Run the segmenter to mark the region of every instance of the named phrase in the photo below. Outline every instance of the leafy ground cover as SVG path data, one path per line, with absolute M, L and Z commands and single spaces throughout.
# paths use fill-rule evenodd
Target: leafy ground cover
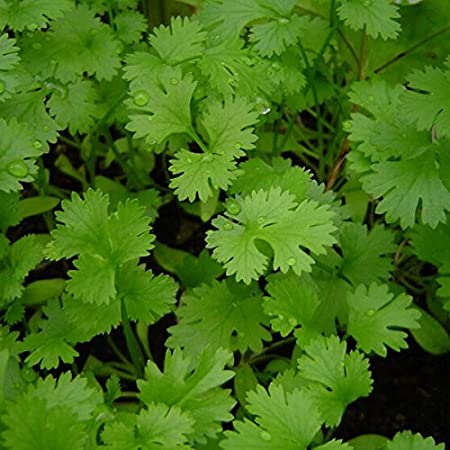
M 125 0 L 0 0 L 0 448 L 23 450 L 133 449 L 316 450 L 441 450 L 448 443 L 450 268 L 450 158 L 450 11 L 445 0 L 402 1 L 380 0 L 198 0 L 174 2 Z

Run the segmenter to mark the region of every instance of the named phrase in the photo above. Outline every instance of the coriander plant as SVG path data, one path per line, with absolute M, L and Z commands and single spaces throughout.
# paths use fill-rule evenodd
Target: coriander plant
M 450 11 L 447 0 L 399 1 L 375 0 L 0 0 L 0 448 L 19 450 L 163 449 L 232 450 L 443 450 L 445 444 L 407 429 L 389 437 L 376 431 L 342 440 L 338 429 L 350 404 L 371 394 L 375 382 L 370 361 L 406 349 L 413 338 L 426 352 L 440 356 L 450 351 Z

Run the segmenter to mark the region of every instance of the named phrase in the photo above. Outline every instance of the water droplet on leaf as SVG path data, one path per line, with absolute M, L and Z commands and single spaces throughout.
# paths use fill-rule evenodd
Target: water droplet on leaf
M 295 257 L 292 257 L 288 259 L 287 262 L 289 266 L 291 266 L 295 265 L 297 261 Z
M 257 223 L 261 225 L 262 224 L 263 224 L 266 219 L 264 216 L 261 216 L 257 218 Z
M 174 85 L 174 86 L 178 84 L 178 80 L 175 78 L 171 78 L 170 80 L 170 84 Z
M 291 326 L 294 327 L 297 325 L 297 321 L 293 318 L 290 318 L 288 321 Z
M 278 22 L 281 24 L 285 24 L 289 23 L 289 19 L 284 17 L 282 17 L 278 19 Z
M 134 96 L 133 99 L 134 104 L 140 107 L 141 107 L 145 106 L 148 102 L 149 101 L 149 97 L 146 91 L 140 90 L 142 91 L 137 91 Z
M 38 150 L 42 148 L 43 146 L 42 142 L 39 140 L 35 140 L 32 145 L 33 145 L 34 148 Z
M 241 210 L 241 208 L 239 204 L 235 201 L 231 201 L 229 202 L 228 202 L 226 207 L 228 212 L 233 215 L 234 215 L 238 214 Z
M 269 112 L 270 114 L 271 108 L 267 106 L 263 106 L 261 110 L 261 114 L 263 115 L 267 115 Z
M 230 231 L 234 229 L 232 228 L 234 228 L 232 224 L 228 222 L 228 223 L 225 224 L 223 228 L 225 229 L 223 230 Z
M 33 42 L 32 47 L 33 49 L 38 50 L 42 48 L 42 44 L 38 42 L 34 43 Z
M 371 309 L 369 309 L 366 314 L 368 314 L 366 315 L 370 317 L 373 316 L 375 314 L 375 310 Z
M 23 178 L 27 176 L 29 172 L 28 167 L 22 160 L 18 160 L 12 162 L 8 164 L 7 169 L 8 173 L 13 176 L 19 178 Z
M 187 158 L 186 161 L 186 162 L 190 164 L 191 162 L 192 164 L 192 159 L 191 158 Z
M 342 125 L 345 130 L 350 130 L 352 126 L 352 122 L 349 120 L 347 120 L 343 122 Z
M 47 132 L 49 131 L 49 127 L 48 126 L 44 126 L 43 129 L 46 133 Z
M 242 144 L 238 143 L 235 144 L 235 149 L 241 149 L 242 148 Z

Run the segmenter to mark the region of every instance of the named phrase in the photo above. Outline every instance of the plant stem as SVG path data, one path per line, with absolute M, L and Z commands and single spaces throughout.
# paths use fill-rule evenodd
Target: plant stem
M 125 337 L 128 350 L 133 363 L 137 374 L 140 379 L 143 375 L 144 359 L 138 343 L 133 331 L 129 322 L 128 315 L 125 302 L 123 298 L 121 300 L 121 311 L 123 327 Z

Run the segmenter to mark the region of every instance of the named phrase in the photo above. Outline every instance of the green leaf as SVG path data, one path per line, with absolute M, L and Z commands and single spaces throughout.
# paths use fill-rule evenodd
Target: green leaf
M 420 433 L 414 434 L 410 431 L 405 431 L 401 432 L 398 432 L 394 437 L 391 442 L 387 443 L 386 450 L 445 450 L 445 444 L 436 444 L 433 438 L 431 437 L 424 438 Z
M 20 209 L 20 195 L 16 192 L 8 192 L 0 191 L 0 204 L 3 206 L 0 209 L 0 231 L 5 233 L 8 227 L 16 225 L 20 222 L 21 218 Z
M 190 74 L 184 76 L 180 69 L 164 66 L 150 77 L 139 77 L 132 86 L 131 93 L 133 99 L 128 102 L 128 106 L 132 109 L 127 129 L 135 133 L 135 138 L 145 138 L 149 144 L 160 144 L 171 135 L 182 133 L 190 134 L 192 129 L 191 120 L 191 101 L 193 93 L 197 85 Z
M 34 141 L 32 136 L 24 125 L 20 124 L 13 118 L 9 123 L 0 118 L 0 136 L 2 136 L 2 140 L 0 144 L 0 191 L 10 192 L 11 191 L 19 191 L 22 187 L 21 183 L 33 181 L 37 171 L 37 167 L 34 161 L 46 150 L 40 141 Z
M 381 435 L 373 434 L 364 434 L 350 440 L 349 443 L 353 448 L 355 450 L 384 450 L 389 439 Z
M 189 291 L 183 296 L 181 306 L 177 311 L 178 324 L 169 328 L 170 336 L 167 342 L 168 347 L 183 347 L 188 355 L 194 356 L 200 354 L 206 342 L 213 348 L 222 348 L 243 353 L 248 350 L 258 353 L 263 350 L 263 341 L 271 341 L 271 334 L 263 327 L 267 322 L 267 317 L 262 310 L 262 294 L 255 285 L 248 286 L 237 283 L 233 279 L 220 282 L 214 280 L 209 286 L 204 284 Z
M 28 334 L 23 342 L 23 351 L 30 352 L 25 361 L 31 366 L 38 364 L 44 369 L 50 369 L 58 367 L 60 361 L 70 365 L 79 354 L 72 346 L 77 341 L 76 330 L 72 325 L 70 319 L 62 310 L 56 301 L 49 303 L 43 310 L 48 319 L 39 322 L 39 332 Z
M 86 133 L 94 124 L 95 119 L 99 114 L 98 108 L 96 104 L 97 96 L 93 82 L 86 80 L 78 80 L 73 83 L 67 85 L 63 87 L 60 93 L 57 89 L 47 103 L 51 113 L 55 118 L 60 128 L 64 128 L 68 127 L 70 133 L 74 135 L 77 133 Z
M 416 71 L 408 76 L 410 90 L 406 91 L 404 103 L 405 111 L 405 115 L 410 117 L 417 126 L 419 130 L 430 130 L 434 127 L 437 136 L 443 136 L 450 137 L 450 69 L 450 65 L 446 71 L 437 68 L 427 67 L 422 71 Z
M 174 65 L 200 57 L 204 50 L 207 33 L 202 30 L 202 26 L 198 22 L 187 17 L 173 17 L 169 26 L 161 26 L 153 30 L 153 34 L 150 37 L 150 43 L 164 63 L 170 65 Z
M 142 34 L 147 30 L 147 25 L 145 16 L 137 11 L 126 10 L 122 11 L 114 17 L 114 23 L 116 27 L 116 35 L 120 40 L 126 44 L 132 44 L 140 41 Z
M 340 269 L 341 273 L 356 287 L 360 284 L 386 280 L 393 267 L 391 254 L 395 253 L 394 235 L 390 230 L 380 225 L 375 225 L 369 232 L 366 226 L 346 222 L 341 226 L 340 245 L 342 252 L 342 263 Z
M 316 319 L 318 308 L 320 303 L 318 289 L 311 280 L 305 277 L 299 277 L 292 273 L 282 274 L 271 275 L 268 279 L 269 282 L 266 289 L 271 297 L 265 297 L 264 306 L 264 311 L 271 317 L 271 327 L 276 332 L 280 332 L 281 336 L 285 337 L 295 329 L 298 342 L 302 348 L 307 345 L 312 338 L 316 337 L 323 331 Z
M 21 200 L 18 208 L 20 208 L 20 215 L 22 219 L 25 218 L 34 216 L 39 215 L 52 210 L 59 204 L 60 200 L 59 198 L 48 196 L 36 196 L 34 197 L 28 197 Z
M 248 403 L 246 398 L 248 393 L 257 389 L 258 381 L 256 375 L 252 368 L 250 364 L 245 364 L 240 366 L 236 370 L 236 374 L 234 378 L 234 392 L 241 406 L 246 406 Z
M 176 193 L 180 200 L 188 198 L 192 202 L 197 195 L 203 202 L 213 195 L 213 189 L 227 189 L 236 175 L 236 166 L 235 159 L 246 154 L 243 150 L 250 150 L 254 148 L 254 142 L 258 139 L 253 132 L 253 126 L 257 120 L 257 115 L 252 106 L 243 98 L 237 97 L 233 99 L 228 99 L 223 102 L 213 102 L 208 105 L 208 109 L 202 117 L 201 124 L 204 130 L 207 143 L 204 153 L 196 153 L 183 150 L 175 155 L 170 171 L 175 175 L 180 175 L 171 180 L 170 187 L 175 188 Z
M 109 200 L 107 196 L 98 191 L 88 190 L 83 199 L 73 192 L 71 201 L 64 200 L 62 204 L 63 210 L 55 214 L 59 223 L 50 235 L 54 238 L 47 248 L 47 257 L 55 260 L 79 256 L 74 262 L 76 269 L 68 272 L 71 278 L 68 283 L 68 292 L 86 303 L 108 303 L 117 296 L 116 278 L 120 270 L 126 263 L 147 255 L 151 248 L 154 237 L 149 231 L 149 218 L 145 215 L 145 211 L 136 200 L 128 200 L 124 203 L 119 203 L 116 213 L 108 214 Z
M 439 323 L 435 318 L 419 307 L 416 307 L 420 313 L 420 317 L 418 321 L 419 327 L 411 330 L 412 335 L 416 341 L 425 351 L 434 355 L 438 355 L 448 353 L 450 350 L 450 337 L 444 326 Z
M 338 8 L 338 14 L 345 24 L 355 30 L 359 30 L 364 28 L 369 36 L 376 38 L 380 35 L 384 40 L 389 39 L 396 38 L 401 28 L 399 23 L 395 19 L 399 19 L 398 7 L 390 0 L 341 0 L 341 4 Z
M 251 449 L 268 450 L 278 449 L 289 450 L 305 450 L 321 427 L 322 421 L 315 405 L 306 392 L 297 390 L 286 393 L 282 387 L 272 384 L 267 392 L 262 386 L 258 385 L 256 391 L 249 392 L 247 397 L 248 401 L 247 409 L 255 418 L 255 422 L 245 419 L 234 423 L 235 431 L 225 431 L 225 439 L 220 445 L 226 450 L 247 450 Z
M 88 386 L 85 379 L 77 377 L 72 380 L 70 373 L 63 373 L 56 382 L 50 375 L 44 380 L 40 379 L 35 386 L 30 385 L 27 390 L 21 394 L 15 402 L 10 402 L 2 418 L 5 428 L 2 435 L 4 445 L 8 448 L 12 448 L 20 450 L 84 450 L 87 439 L 95 433 L 94 422 L 94 412 L 102 400 L 101 394 Z
M 271 188 L 268 192 L 261 190 L 245 197 L 237 196 L 235 200 L 229 202 L 226 214 L 213 220 L 213 224 L 216 230 L 207 232 L 207 247 L 214 249 L 213 256 L 226 267 L 228 276 L 235 274 L 238 281 L 242 280 L 247 284 L 264 273 L 268 265 L 269 258 L 256 246 L 256 241 L 264 241 L 271 246 L 274 255 L 273 266 L 274 270 L 280 269 L 285 274 L 290 268 L 297 274 L 311 270 L 314 260 L 303 248 L 310 250 L 314 254 L 323 254 L 326 248 L 336 242 L 332 234 L 335 228 L 332 222 L 334 215 L 326 205 L 319 206 L 317 202 L 305 200 L 298 205 L 294 200 L 294 196 L 287 192 L 282 192 L 280 188 Z
M 420 313 L 415 309 L 411 308 L 412 298 L 405 294 L 401 294 L 395 297 L 388 290 L 387 286 L 373 283 L 368 287 L 362 285 L 358 286 L 353 293 L 348 296 L 349 314 L 347 332 L 357 340 L 357 346 L 367 353 L 374 352 L 383 357 L 387 356 L 387 346 L 396 351 L 407 348 L 406 338 L 408 334 L 400 329 L 419 328 Z
M 310 343 L 305 350 L 306 354 L 300 357 L 298 364 L 301 377 L 314 383 L 307 388 L 309 394 L 318 408 L 324 420 L 328 426 L 338 426 L 347 406 L 358 398 L 368 396 L 372 389 L 372 381 L 368 361 L 362 354 L 357 351 L 346 353 L 347 346 L 345 342 L 340 342 L 338 337 L 334 336 L 327 338 L 318 338 Z
M 111 80 L 116 73 L 120 65 L 119 52 L 119 42 L 115 39 L 112 29 L 101 21 L 87 5 L 82 4 L 67 12 L 60 18 L 52 22 L 48 30 L 35 33 L 23 43 L 23 62 L 33 74 L 39 73 L 45 78 L 55 78 L 64 82 L 75 81 L 84 73 L 95 76 L 99 80 Z M 39 51 L 35 50 L 37 45 Z
M 204 350 L 194 362 L 179 349 L 175 349 L 172 354 L 169 350 L 165 356 L 164 372 L 161 372 L 157 365 L 152 361 L 148 361 L 145 373 L 145 380 L 138 380 L 139 398 L 147 405 L 162 403 L 170 407 L 176 406 L 195 421 L 194 427 L 195 431 L 190 438 L 197 442 L 205 442 L 205 437 L 215 437 L 221 429 L 221 422 L 229 422 L 232 418 L 230 411 L 236 402 L 229 396 L 229 391 L 221 388 L 222 384 L 234 376 L 232 371 L 224 370 L 224 366 L 230 363 L 231 354 L 221 349 L 214 350 L 208 349 Z
M 193 431 L 194 420 L 184 413 L 177 407 L 169 407 L 163 404 L 150 404 L 146 410 L 142 410 L 139 414 L 126 416 L 126 420 L 120 421 L 120 420 L 107 424 L 102 434 L 102 438 L 105 443 L 105 448 L 117 450 L 130 450 L 138 448 L 144 450 L 167 449 L 165 450 L 188 449 L 193 448 L 186 445 L 188 442 L 188 437 Z
M 43 258 L 43 248 L 34 235 L 28 235 L 21 238 L 6 248 L 5 254 L 3 255 L 0 247 L 0 304 L 4 305 L 22 295 L 24 289 L 23 284 L 25 278 L 28 274 Z M 0 239 L 3 237 L 0 234 Z
M 33 31 L 38 28 L 42 28 L 46 26 L 50 19 L 55 19 L 61 17 L 63 13 L 71 9 L 73 3 L 69 0 L 59 0 L 56 2 L 52 0 L 22 0 L 19 2 L 12 0 L 3 0 L 0 4 L 0 28 L 3 28 L 6 24 L 12 29 L 16 31 L 23 31 L 26 29 Z

